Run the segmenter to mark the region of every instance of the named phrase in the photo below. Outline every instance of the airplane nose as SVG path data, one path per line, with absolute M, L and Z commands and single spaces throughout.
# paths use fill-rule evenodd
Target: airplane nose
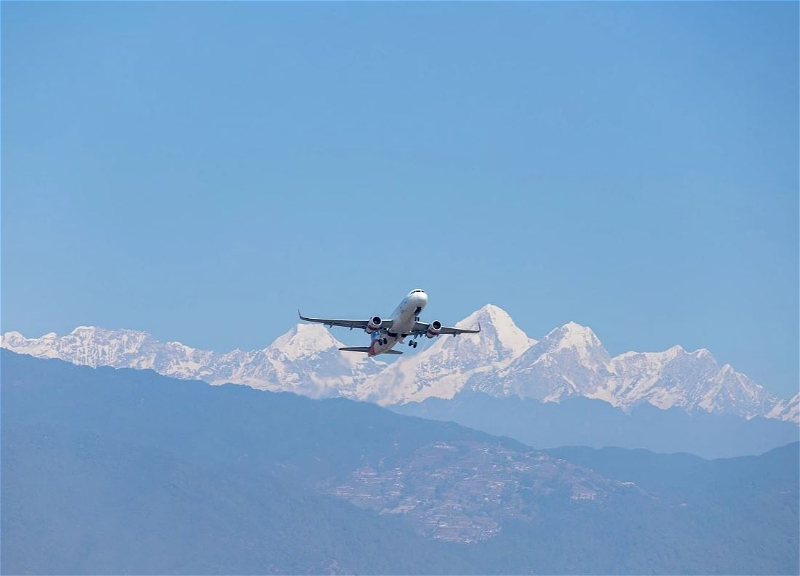
M 428 299 L 427 294 L 424 292 L 420 292 L 416 294 L 417 304 L 420 307 L 425 307 L 427 303 Z

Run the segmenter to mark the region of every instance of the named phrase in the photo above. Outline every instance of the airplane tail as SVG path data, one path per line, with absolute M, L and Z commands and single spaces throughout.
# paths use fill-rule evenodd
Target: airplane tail
M 343 347 L 338 350 L 344 351 L 361 352 L 368 353 L 370 349 L 369 347 Z M 382 354 L 403 354 L 403 352 L 395 350 L 388 350 Z

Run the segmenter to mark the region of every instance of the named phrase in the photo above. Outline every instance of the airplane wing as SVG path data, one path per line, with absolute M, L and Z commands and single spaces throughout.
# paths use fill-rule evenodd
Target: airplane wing
M 477 329 L 464 329 L 442 326 L 439 332 L 442 335 L 451 335 L 455 336 L 461 334 L 475 334 L 482 331 L 479 323 Z M 426 333 L 430 325 L 429 323 L 420 322 L 416 322 L 412 329 L 411 334 L 418 336 Z
M 334 319 L 307 317 L 302 315 L 298 309 L 298 314 L 301 319 L 308 322 L 318 323 L 326 325 L 330 327 L 334 326 L 351 328 L 358 328 L 365 329 L 370 320 L 344 319 Z M 391 328 L 393 321 L 391 320 L 382 320 L 381 329 L 387 329 Z
M 368 347 L 343 347 L 338 350 L 344 351 L 363 352 L 368 353 L 371 349 Z M 401 351 L 390 349 L 381 353 L 383 354 L 400 355 L 404 353 Z

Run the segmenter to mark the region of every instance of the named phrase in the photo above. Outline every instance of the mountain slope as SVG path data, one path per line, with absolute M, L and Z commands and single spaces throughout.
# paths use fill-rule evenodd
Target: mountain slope
M 498 307 L 488 304 L 455 325 L 460 328 L 474 328 L 481 325 L 481 333 L 467 337 L 440 337 L 419 353 L 400 358 L 370 379 L 365 379 L 356 392 L 356 398 L 384 404 L 423 400 L 428 397 L 449 398 L 462 389 L 470 378 L 477 374 L 495 370 L 499 367 L 509 363 L 536 342 L 519 329 L 507 313 Z
M 691 411 L 696 410 L 719 414 L 734 414 L 750 418 L 756 416 L 766 416 L 778 400 L 757 384 L 728 365 L 720 367 L 710 353 L 704 349 L 689 353 L 678 345 L 662 353 L 625 353 L 613 359 L 612 368 L 615 376 L 597 397 L 608 398 L 611 403 L 625 408 L 646 402 L 663 409 L 678 407 Z
M 344 355 L 337 349 L 342 346 L 323 326 L 298 324 L 266 348 L 252 351 L 236 350 L 223 354 L 193 348 L 178 342 L 161 343 L 144 332 L 129 330 L 112 330 L 81 326 L 61 338 L 52 332 L 38 339 L 29 339 L 16 332 L 8 332 L 2 336 L 2 347 L 21 353 L 43 358 L 56 358 L 81 365 L 123 368 L 150 369 L 167 376 L 185 379 L 200 379 L 213 384 L 232 383 L 246 384 L 255 388 L 280 391 L 292 391 L 313 397 L 348 395 L 358 382 L 379 371 L 385 364 L 361 355 Z
M 493 434 L 510 437 L 538 448 L 552 448 L 567 446 L 642 448 L 665 453 L 685 452 L 708 458 L 716 458 L 758 454 L 798 439 L 798 428 L 793 423 L 759 417 L 748 420 L 733 416 L 698 412 L 691 414 L 677 408 L 663 410 L 646 403 L 633 407 L 627 414 L 600 400 L 581 397 L 566 398 L 560 404 L 543 403 L 533 399 L 514 397 L 497 397 L 465 390 L 449 400 L 429 398 L 419 404 L 415 402 L 391 406 L 398 413 L 456 423 Z
M 679 408 L 690 413 L 704 412 L 750 418 L 760 416 L 800 423 L 796 400 L 781 400 L 729 365 L 720 366 L 705 348 L 690 353 L 677 345 L 663 352 L 627 352 L 611 358 L 592 329 L 570 322 L 550 332 L 540 341 L 529 338 L 500 307 L 488 304 L 457 324 L 462 327 L 483 326 L 480 334 L 455 338 L 440 337 L 389 364 L 357 354 L 339 352 L 340 343 L 319 325 L 297 325 L 266 348 L 252 351 L 237 350 L 224 354 L 194 349 L 178 342 L 160 343 L 143 332 L 80 327 L 62 338 L 52 333 L 33 340 L 12 331 L 2 336 L 3 348 L 44 358 L 58 358 L 78 364 L 152 369 L 169 376 L 200 379 L 216 384 L 231 382 L 274 391 L 292 391 L 316 398 L 342 396 L 387 405 L 423 401 L 427 398 L 451 398 L 463 391 L 478 391 L 497 397 L 531 398 L 545 402 L 558 402 L 577 395 L 602 400 L 628 412 L 645 402 L 662 409 Z
M 605 384 L 612 375 L 609 355 L 591 329 L 572 322 L 550 332 L 539 342 L 527 350 L 506 369 L 500 371 L 496 376 L 500 389 L 494 389 L 490 386 L 476 386 L 475 389 L 497 396 L 516 396 L 544 401 L 556 401 L 569 396 L 578 395 L 584 396 L 594 393 Z
M 796 423 L 800 420 L 800 394 L 797 394 L 789 400 L 782 400 L 775 405 L 767 415 L 768 417 Z
M 552 455 L 455 425 L 400 416 L 375 406 L 344 400 L 312 400 L 294 395 L 168 379 L 149 371 L 93 369 L 3 352 L 2 359 L 2 571 L 6 573 L 242 573 L 797 573 L 797 493 L 774 487 L 797 486 L 797 466 L 771 464 L 760 459 L 734 459 L 736 465 L 719 471 L 697 464 L 708 481 L 688 506 L 675 505 L 680 494 L 673 486 L 638 486 L 627 477 L 613 478 L 560 455 Z M 706 494 L 722 481 L 719 475 L 743 479 L 716 498 Z M 767 470 L 772 481 L 751 485 L 749 479 Z M 742 507 L 742 494 L 760 506 Z M 782 464 L 790 454 L 768 455 Z

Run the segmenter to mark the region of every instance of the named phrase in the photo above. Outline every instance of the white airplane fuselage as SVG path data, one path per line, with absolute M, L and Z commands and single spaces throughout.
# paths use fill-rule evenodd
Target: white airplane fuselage
M 428 295 L 421 289 L 414 289 L 406 295 L 389 318 L 385 319 L 378 316 L 373 316 L 367 320 L 357 319 L 313 317 L 305 316 L 298 310 L 298 317 L 304 321 L 326 325 L 331 328 L 335 326 L 352 329 L 359 328 L 371 335 L 371 346 L 339 347 L 340 351 L 366 353 L 370 356 L 382 354 L 402 355 L 402 351 L 392 350 L 396 344 L 411 336 L 409 344 L 414 349 L 418 344 L 417 339 L 424 336 L 430 339 L 435 338 L 441 334 L 456 336 L 463 334 L 477 334 L 481 331 L 479 323 L 477 329 L 469 328 L 444 326 L 440 321 L 422 322 L 419 317 L 428 302 Z
M 385 332 L 379 330 L 371 334 L 371 344 L 367 355 L 372 356 L 385 353 L 390 350 L 397 344 L 402 342 L 414 326 L 421 312 L 427 304 L 428 298 L 426 293 L 419 288 L 410 292 L 398 305 L 390 317 L 393 322 L 391 328 Z

